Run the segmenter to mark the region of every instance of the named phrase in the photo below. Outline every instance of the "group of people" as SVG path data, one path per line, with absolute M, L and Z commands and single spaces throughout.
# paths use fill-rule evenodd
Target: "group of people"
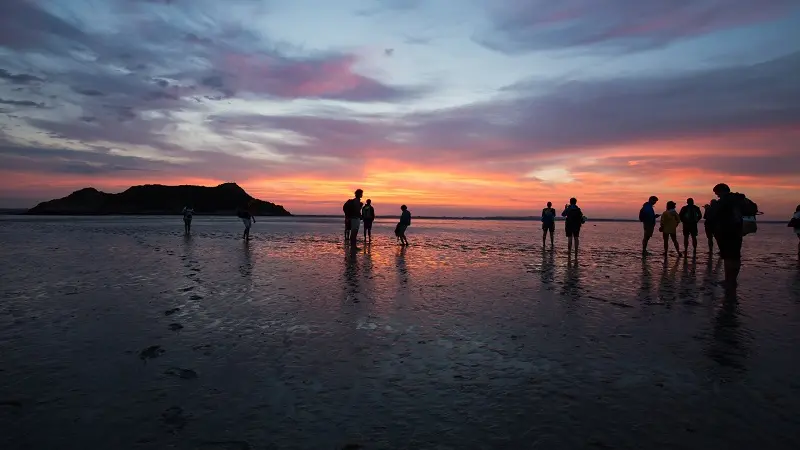
M 371 199 L 367 199 L 365 204 L 360 201 L 363 196 L 363 189 L 357 189 L 354 193 L 354 197 L 346 201 L 343 206 L 343 210 L 345 217 L 345 230 L 344 232 L 345 242 L 349 242 L 354 249 L 356 247 L 360 225 L 363 220 L 364 225 L 364 243 L 371 243 L 371 236 L 372 226 L 376 216 L 374 208 L 372 205 Z M 401 245 L 407 246 L 409 243 L 405 233 L 407 229 L 411 224 L 411 214 L 406 205 L 402 205 L 400 220 L 395 229 L 395 234 L 398 241 Z
M 664 258 L 668 258 L 670 240 L 680 258 L 688 253 L 689 240 L 691 239 L 693 253 L 696 254 L 699 223 L 705 218 L 704 227 L 708 242 L 709 253 L 713 253 L 715 240 L 724 264 L 726 285 L 732 288 L 736 286 L 741 264 L 741 249 L 744 236 L 756 231 L 755 215 L 760 214 L 757 205 L 743 194 L 731 192 L 730 186 L 721 183 L 714 187 L 713 191 L 717 198 L 704 205 L 705 211 L 701 211 L 692 198 L 688 198 L 685 205 L 678 211 L 675 201 L 668 201 L 664 213 L 656 214 L 654 207 L 660 199 L 652 195 L 639 211 L 639 220 L 643 223 L 642 256 L 650 255 L 647 249 L 649 241 L 653 235 L 657 224 L 663 236 Z M 577 204 L 576 198 L 572 198 L 561 214 L 565 219 L 565 231 L 568 238 L 568 251 L 571 255 L 574 240 L 575 254 L 578 252 L 580 229 L 586 218 Z M 552 203 L 548 202 L 547 207 L 543 209 L 541 219 L 543 232 L 542 243 L 544 249 L 548 234 L 553 247 L 556 211 L 552 207 Z M 800 207 L 799 205 L 791 223 L 800 239 Z M 682 226 L 684 236 L 682 254 L 677 237 L 678 226 Z M 800 257 L 800 243 L 798 243 L 798 257 Z

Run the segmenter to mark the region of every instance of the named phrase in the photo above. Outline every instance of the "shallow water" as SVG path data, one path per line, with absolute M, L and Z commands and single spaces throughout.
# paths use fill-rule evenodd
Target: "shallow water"
M 353 254 L 341 244 L 341 219 L 264 219 L 253 225 L 253 241 L 244 244 L 238 219 L 195 217 L 192 237 L 184 237 L 180 218 L 149 217 L 51 218 L 1 217 L 0 227 L 0 449 L 102 448 L 253 449 L 363 449 L 641 448 L 799 448 L 796 429 L 800 429 L 800 269 L 796 257 L 796 237 L 781 225 L 761 225 L 758 234 L 746 237 L 744 265 L 736 298 L 726 299 L 720 286 L 721 264 L 701 250 L 696 258 L 663 260 L 660 239 L 651 241 L 652 257 L 640 258 L 638 223 L 588 223 L 583 232 L 579 260 L 567 259 L 563 231 L 557 231 L 557 252 L 542 252 L 539 224 L 530 222 L 417 220 L 408 232 L 412 245 L 404 249 L 394 244 L 394 221 L 376 222 L 374 243 Z

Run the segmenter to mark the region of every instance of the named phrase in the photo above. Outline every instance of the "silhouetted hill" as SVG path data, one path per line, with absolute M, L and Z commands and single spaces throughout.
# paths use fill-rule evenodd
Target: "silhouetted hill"
M 134 186 L 120 193 L 114 194 L 105 193 L 92 188 L 86 188 L 76 191 L 64 198 L 43 202 L 26 212 L 32 215 L 88 215 L 133 214 L 147 215 L 164 214 L 179 214 L 184 206 L 192 206 L 196 214 L 233 215 L 238 208 L 249 206 L 253 215 L 270 216 L 290 216 L 291 214 L 279 205 L 253 198 L 235 183 L 225 183 L 215 187 L 191 186 L 187 185 L 175 186 L 153 185 Z

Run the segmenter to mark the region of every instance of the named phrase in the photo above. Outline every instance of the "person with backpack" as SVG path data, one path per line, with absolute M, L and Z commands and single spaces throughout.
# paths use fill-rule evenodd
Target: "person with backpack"
M 577 198 L 571 198 L 568 205 L 566 205 L 561 215 L 565 218 L 565 231 L 568 238 L 568 255 L 571 254 L 574 240 L 575 255 L 578 255 L 580 229 L 585 220 L 581 209 L 577 205 Z
M 371 204 L 371 199 L 367 199 L 365 204 L 362 209 L 361 214 L 364 225 L 364 242 L 367 243 L 367 236 L 369 236 L 369 243 L 371 243 L 371 235 L 372 225 L 375 218 L 375 212 L 373 207 Z
M 543 244 L 543 249 L 545 248 L 547 235 L 550 234 L 551 250 L 554 249 L 554 240 L 555 222 L 556 210 L 552 206 L 552 202 L 547 202 L 547 207 L 542 210 L 541 218 L 543 234 L 542 238 Z
M 639 220 L 643 225 L 644 234 L 642 242 L 642 255 L 645 256 L 649 255 L 647 248 L 649 240 L 653 235 L 655 230 L 656 220 L 661 216 L 655 213 L 654 207 L 659 199 L 655 196 L 651 196 L 648 201 L 649 202 L 644 203 L 639 213 Z
M 693 254 L 695 254 L 696 256 L 697 248 L 698 224 L 702 218 L 703 215 L 699 207 L 695 205 L 693 198 L 689 198 L 686 200 L 687 204 L 681 208 L 679 215 L 683 230 L 684 242 L 683 246 L 684 250 L 684 254 L 688 255 L 688 247 L 689 237 L 691 237 L 693 248 Z
M 714 231 L 721 257 L 724 261 L 725 285 L 727 289 L 736 289 L 737 281 L 741 266 L 741 249 L 744 235 L 754 232 L 755 224 L 754 218 L 758 213 L 758 206 L 742 193 L 733 193 L 727 184 L 721 183 L 714 187 L 713 191 L 719 199 L 712 208 L 707 209 L 707 213 L 713 221 Z
M 671 238 L 679 258 L 682 256 L 677 239 L 677 226 L 681 223 L 679 215 L 675 210 L 676 206 L 676 202 L 670 201 L 666 204 L 667 209 L 660 217 L 660 226 L 659 230 L 663 233 L 664 249 L 664 258 L 668 258 L 669 248 L 669 241 Z
M 344 203 L 343 207 L 346 223 L 350 224 L 349 231 L 349 237 L 351 246 L 355 249 L 357 244 L 358 232 L 360 227 L 362 204 L 360 200 L 363 196 L 363 190 L 357 189 L 354 193 L 354 198 L 350 199 Z
M 411 214 L 406 205 L 401 205 L 401 213 L 400 220 L 396 227 L 395 232 L 396 235 L 400 241 L 401 245 L 405 246 L 409 245 L 405 232 L 411 223 Z
M 798 238 L 798 260 L 800 260 L 800 205 L 798 205 L 794 214 L 792 218 L 788 224 L 788 226 L 793 228 L 795 233 Z

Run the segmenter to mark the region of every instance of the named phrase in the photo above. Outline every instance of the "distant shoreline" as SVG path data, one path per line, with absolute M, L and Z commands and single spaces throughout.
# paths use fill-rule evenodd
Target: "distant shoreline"
M 29 214 L 26 209 L 0 208 L 0 215 L 12 216 L 39 217 L 127 217 L 181 216 L 180 212 L 170 213 L 159 212 L 147 213 L 124 213 L 102 214 L 95 213 L 77 214 L 61 214 L 57 213 L 41 214 Z M 482 217 L 460 216 L 415 216 L 413 220 L 447 220 L 470 221 L 513 221 L 536 222 L 540 221 L 540 217 L 534 216 L 488 216 Z M 269 215 L 260 215 L 255 217 L 276 218 L 288 220 L 301 218 L 341 219 L 341 215 L 299 215 L 295 214 L 291 216 Z M 587 223 L 596 222 L 631 223 L 637 223 L 639 219 L 605 218 L 590 218 Z M 195 214 L 194 217 L 217 217 L 236 216 L 228 212 Z M 765 224 L 785 224 L 787 220 L 759 220 L 758 223 Z M 563 221 L 562 217 L 557 217 L 556 221 Z M 378 218 L 385 219 L 390 216 Z

